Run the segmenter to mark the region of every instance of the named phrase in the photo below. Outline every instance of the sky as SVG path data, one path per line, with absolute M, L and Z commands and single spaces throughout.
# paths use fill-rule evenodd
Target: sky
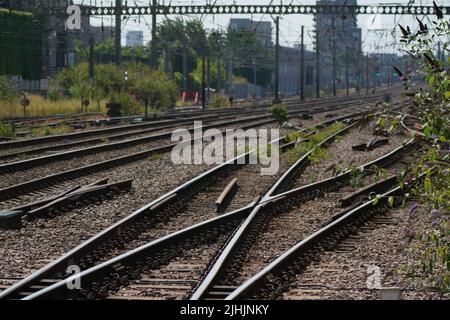
M 413 16 L 388 15 L 359 15 L 358 20 L 358 26 L 362 29 L 363 51 L 367 52 L 388 53 L 397 53 L 399 48 L 398 42 L 400 33 L 397 27 L 395 32 L 394 26 L 399 23 L 404 24 L 415 25 Z M 313 15 L 286 15 L 281 17 L 280 26 L 280 41 L 283 46 L 294 46 L 300 42 L 300 33 L 301 25 L 305 25 L 305 43 L 308 49 L 312 50 L 313 29 Z M 170 5 L 188 5 L 219 4 L 235 4 L 240 5 L 251 4 L 267 5 L 271 3 L 275 5 L 284 4 L 298 4 L 311 5 L 316 4 L 315 0 L 229 0 L 160 0 L 161 4 Z M 273 21 L 273 17 L 269 15 L 215 15 L 203 17 L 205 28 L 209 30 L 216 29 L 226 29 L 230 18 L 250 18 L 256 21 Z M 133 16 L 128 19 L 123 27 L 122 42 L 125 46 L 126 32 L 133 30 L 143 30 L 145 43 L 151 40 L 151 16 Z M 432 0 L 396 0 L 389 2 L 383 2 L 371 0 L 357 0 L 358 5 L 397 4 L 407 4 L 411 2 L 415 5 L 432 5 Z M 98 5 L 111 6 L 115 0 L 75 0 L 74 4 Z M 114 25 L 114 17 L 93 17 L 90 22 L 94 25 L 101 25 L 102 18 L 104 25 Z M 149 5 L 150 0 L 121 0 L 130 6 L 135 5 Z M 168 18 L 174 18 L 174 16 L 158 16 L 158 23 Z M 420 19 L 429 24 L 432 17 L 425 17 L 421 15 Z M 437 4 L 448 5 L 449 0 L 436 0 Z M 182 16 L 186 19 L 194 19 L 201 16 Z

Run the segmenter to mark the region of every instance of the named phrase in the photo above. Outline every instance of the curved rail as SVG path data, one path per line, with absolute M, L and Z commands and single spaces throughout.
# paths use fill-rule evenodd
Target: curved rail
M 203 282 L 192 296 L 192 300 L 199 300 L 205 298 L 212 289 L 214 285 L 226 271 L 226 268 L 229 266 L 238 250 L 250 233 L 252 227 L 256 225 L 257 221 L 263 214 L 263 208 L 274 205 L 279 202 L 284 203 L 290 199 L 300 198 L 303 199 L 311 199 L 318 195 L 319 193 L 338 189 L 348 182 L 352 174 L 350 170 L 335 177 L 330 178 L 280 194 L 275 197 L 264 197 L 262 201 L 247 218 L 233 237 L 216 262 Z M 380 167 L 392 162 L 405 153 L 411 151 L 415 146 L 415 140 L 413 140 L 384 156 L 359 167 L 365 172 L 370 168 L 375 165 Z
M 347 212 L 337 219 L 324 227 L 318 230 L 303 240 L 283 254 L 261 271 L 231 293 L 225 300 L 233 300 L 251 298 L 253 294 L 269 282 L 271 283 L 271 290 L 275 290 L 279 283 L 273 280 L 279 278 L 287 267 L 298 260 L 302 256 L 307 257 L 308 253 L 312 251 L 317 246 L 331 236 L 340 233 L 338 237 L 342 237 L 344 233 L 348 232 L 348 226 L 353 223 L 360 223 L 365 220 L 371 215 L 388 206 L 388 200 L 391 196 L 395 199 L 402 195 L 403 191 L 399 186 L 385 193 L 379 198 L 370 200 Z
M 251 152 L 256 152 L 256 150 L 252 150 L 210 170 L 196 177 L 147 205 L 86 241 L 58 259 L 0 294 L 0 298 L 10 299 L 15 297 L 26 288 L 31 286 L 39 280 L 61 271 L 78 259 L 90 252 L 107 240 L 121 234 L 127 227 L 131 225 L 141 217 L 145 215 L 151 215 L 183 198 L 183 194 L 191 193 L 198 187 L 212 180 L 213 177 L 228 169 L 236 163 L 240 163 L 239 158 L 248 157 Z M 318 126 L 334 123 L 335 119 L 324 122 Z M 292 143 L 283 146 L 288 147 L 293 145 Z M 285 140 L 282 137 L 280 141 Z M 350 115 L 347 118 L 354 116 Z

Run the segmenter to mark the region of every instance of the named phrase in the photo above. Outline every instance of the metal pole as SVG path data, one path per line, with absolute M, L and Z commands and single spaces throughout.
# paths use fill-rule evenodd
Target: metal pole
M 361 76 L 361 65 L 360 67 L 361 60 L 361 56 L 359 52 L 356 60 L 357 66 L 356 64 L 357 76 L 357 94 L 360 94 Z
M 441 57 L 441 42 L 439 41 L 438 43 L 438 47 L 437 60 L 440 60 L 438 61 L 442 60 Z
M 89 78 L 92 82 L 94 79 L 94 70 L 95 66 L 94 65 L 95 63 L 94 58 L 95 60 L 94 53 L 94 40 L 92 34 L 89 39 Z
M 117 65 L 120 65 L 121 61 L 121 15 L 122 1 L 120 0 L 116 0 L 115 3 L 115 61 Z
M 221 78 L 221 57 L 220 53 L 218 53 L 217 60 L 217 93 L 220 94 L 221 92 L 222 87 Z
M 188 91 L 188 53 L 187 44 L 183 42 L 182 62 L 183 74 L 183 91 L 186 92 Z
M 346 95 L 349 95 L 349 69 L 348 52 L 348 48 L 346 45 L 345 56 L 345 67 L 346 85 Z
M 376 57 L 374 62 L 374 63 L 375 69 L 375 75 L 374 73 L 373 75 L 374 79 L 373 84 L 373 93 L 377 92 L 376 91 L 377 82 L 380 80 L 377 78 L 377 74 L 376 73 L 380 72 L 378 67 Z
M 256 61 L 257 60 L 253 59 L 253 76 L 254 88 L 253 93 L 254 97 L 256 97 L 257 85 L 257 70 Z
M 370 82 L 369 79 L 369 55 L 367 52 L 366 59 L 366 74 L 365 78 L 366 82 L 366 93 L 369 93 Z
M 304 100 L 305 96 L 304 90 L 305 86 L 305 68 L 304 49 L 304 26 L 302 26 L 301 29 L 301 41 L 300 56 L 301 54 L 300 61 L 300 99 L 303 100 Z
M 333 57 L 332 64 L 333 62 L 332 69 L 332 78 L 333 76 L 332 82 L 333 80 L 332 86 L 333 92 L 333 96 L 335 96 L 337 95 L 336 84 L 337 72 L 336 67 L 337 69 L 336 62 L 336 36 L 335 19 L 336 18 L 332 17 L 332 21 L 333 41 L 333 51 L 332 53 Z
M 157 69 L 158 60 L 157 47 L 157 16 L 156 14 L 157 0 L 153 0 L 152 7 L 152 28 L 151 32 L 152 32 L 151 53 L 151 64 L 154 69 Z
M 211 59 L 209 54 L 208 53 L 207 64 L 207 87 L 208 91 L 207 93 L 208 101 L 209 101 L 211 97 L 210 98 L 211 76 Z
M 316 97 L 319 98 L 320 98 L 320 58 L 319 39 L 319 33 L 317 29 L 316 31 Z
M 205 110 L 206 108 L 206 69 L 206 62 L 205 55 L 203 52 L 202 57 L 202 109 Z
M 274 95 L 274 101 L 275 103 L 279 103 L 280 99 L 279 98 L 279 21 L 279 17 L 280 16 L 276 17 L 276 39 L 275 58 L 275 76 Z

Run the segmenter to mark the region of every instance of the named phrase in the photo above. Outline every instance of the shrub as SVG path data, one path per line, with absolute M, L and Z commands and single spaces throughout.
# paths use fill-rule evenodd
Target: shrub
M 81 63 L 77 67 L 70 69 L 66 69 L 59 73 L 52 85 L 52 91 L 58 92 L 59 96 L 55 92 L 51 95 L 56 98 L 62 95 L 66 94 L 73 98 L 88 98 L 92 100 L 101 100 L 106 99 L 113 103 L 118 103 L 122 104 L 122 115 L 135 115 L 143 113 L 145 102 L 149 101 L 150 108 L 161 110 L 166 109 L 175 105 L 179 95 L 178 88 L 174 81 L 170 81 L 167 77 L 165 73 L 153 70 L 149 67 L 143 64 L 135 63 L 129 63 L 119 66 L 112 64 L 102 64 L 96 65 L 95 71 L 94 82 L 90 81 L 88 75 L 88 67 L 87 63 Z
M 123 116 L 129 115 L 133 115 L 142 114 L 142 106 L 129 94 L 125 92 L 121 92 L 119 93 L 115 93 L 111 94 L 110 98 L 110 102 L 112 103 L 116 103 L 121 105 L 121 112 Z
M 212 108 L 218 108 L 229 107 L 230 105 L 230 103 L 228 99 L 220 94 L 214 94 L 209 104 L 209 107 Z
M 14 137 L 14 128 L 12 124 L 6 123 L 0 123 L 0 137 L 4 137 L 9 138 Z
M 280 125 L 287 121 L 288 117 L 288 111 L 286 106 L 278 104 L 274 104 L 269 110 L 269 112 L 271 112 L 277 121 Z
M 63 99 L 63 95 L 57 90 L 49 90 L 47 94 L 47 98 L 50 100 L 48 101 L 55 102 Z
M 13 84 L 8 77 L 4 76 L 0 76 L 0 100 L 2 100 L 7 101 L 11 103 L 14 99 L 18 97 L 18 94 Z

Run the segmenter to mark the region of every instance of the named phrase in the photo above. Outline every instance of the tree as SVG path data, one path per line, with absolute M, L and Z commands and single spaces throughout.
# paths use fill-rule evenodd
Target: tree
M 178 98 L 178 88 L 174 82 L 169 80 L 163 72 L 152 70 L 149 66 L 138 63 L 124 63 L 120 66 L 113 64 L 100 64 L 96 66 L 94 77 L 94 81 L 90 80 L 88 76 L 88 68 L 87 63 L 82 63 L 71 69 L 64 69 L 56 78 L 52 85 L 52 91 L 58 91 L 67 96 L 83 99 L 87 98 L 96 99 L 98 104 L 100 99 L 106 98 L 112 102 L 121 104 L 123 114 L 135 115 L 140 113 L 142 109 L 142 105 L 152 106 L 157 109 L 163 109 L 174 106 Z M 127 72 L 127 78 L 124 76 Z
M 226 35 L 219 30 L 213 30 L 208 38 L 208 43 L 210 51 L 210 55 L 215 59 L 216 69 L 215 67 L 216 73 L 216 82 L 212 81 L 214 86 L 219 92 L 222 88 L 222 84 L 225 77 L 225 69 L 223 66 L 223 60 L 222 62 L 223 55 L 226 49 Z
M 10 103 L 12 103 L 14 99 L 18 98 L 18 94 L 14 86 L 8 77 L 4 76 L 0 76 L 0 100 L 6 101 Z
M 166 19 L 158 28 L 157 35 L 161 41 L 157 41 L 160 45 L 159 50 L 164 52 L 164 69 L 171 79 L 175 79 L 182 87 L 184 92 L 189 90 L 189 75 L 197 66 L 198 56 L 207 53 L 207 48 L 206 33 L 200 20 L 194 20 L 184 21 L 181 17 L 174 20 Z
M 262 45 L 260 41 L 253 32 L 243 29 L 228 28 L 226 36 L 226 42 L 227 54 L 229 61 L 233 61 L 233 74 L 244 77 L 250 82 L 254 82 L 254 67 L 256 66 L 258 74 L 258 85 L 268 85 L 272 80 L 273 58 L 271 53 Z

